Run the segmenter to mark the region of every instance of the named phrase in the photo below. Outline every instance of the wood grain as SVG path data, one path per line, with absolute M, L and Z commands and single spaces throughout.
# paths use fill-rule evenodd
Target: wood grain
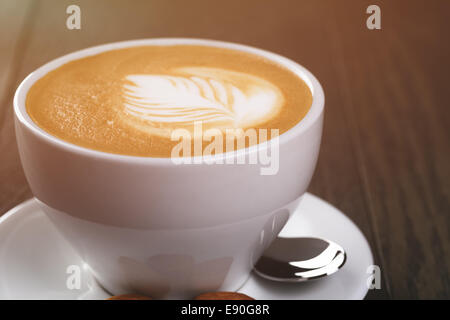
M 13 117 L 12 104 L 12 100 L 17 84 L 21 79 L 18 74 L 21 67 L 21 61 L 26 53 L 27 44 L 29 37 L 30 23 L 33 19 L 35 7 L 31 1 L 23 1 L 20 5 L 15 1 L 3 1 L 0 13 L 0 117 L 0 214 L 2 214 L 15 205 L 32 196 L 29 189 L 22 170 L 15 141 Z
M 450 45 L 448 40 L 450 1 L 441 0 L 421 1 L 376 1 L 382 11 L 382 30 L 369 31 L 365 26 L 366 9 L 373 1 L 286 1 L 201 1 L 197 0 L 147 1 L 76 1 L 82 9 L 82 30 L 70 31 L 65 28 L 65 8 L 75 1 L 21 1 L 7 0 L 0 5 L 0 215 L 31 195 L 21 168 L 14 137 L 12 110 L 12 98 L 16 87 L 25 76 L 40 65 L 63 54 L 97 44 L 130 39 L 156 37 L 200 37 L 244 43 L 280 53 L 301 63 L 313 72 L 322 83 L 326 96 L 326 112 L 323 143 L 318 165 L 310 190 L 342 210 L 360 227 L 368 239 L 382 273 L 382 289 L 369 291 L 368 298 L 419 299 L 450 299 L 450 240 L 449 236 L 450 154 L 450 125 L 448 84 Z

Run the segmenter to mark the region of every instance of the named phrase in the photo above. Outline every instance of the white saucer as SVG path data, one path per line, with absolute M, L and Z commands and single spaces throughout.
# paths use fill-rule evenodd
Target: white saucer
M 71 265 L 80 266 L 84 265 L 79 257 L 59 234 L 43 212 L 39 208 L 35 200 L 31 199 L 10 210 L 0 218 L 0 299 L 104 299 L 110 296 L 95 281 L 90 274 L 87 266 L 81 269 L 81 285 L 79 289 L 68 290 L 66 283 L 72 273 L 67 273 L 67 266 Z M 365 272 L 373 262 L 371 250 L 365 238 L 357 226 L 342 213 L 331 205 L 317 197 L 306 193 L 299 207 L 280 235 L 285 236 L 311 236 L 327 238 L 342 245 L 347 253 L 347 261 L 343 268 L 332 276 L 312 282 L 287 284 L 274 282 L 263 279 L 253 274 L 239 291 L 257 299 L 363 299 L 368 291 L 367 282 L 369 275 Z

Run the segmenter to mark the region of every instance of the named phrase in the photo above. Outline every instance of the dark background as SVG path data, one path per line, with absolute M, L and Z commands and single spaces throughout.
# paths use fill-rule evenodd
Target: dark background
M 156 37 L 199 37 L 243 43 L 276 52 L 297 61 L 314 73 L 324 87 L 326 98 L 324 136 L 318 166 L 309 191 L 328 201 L 346 213 L 362 230 L 368 239 L 382 274 L 382 288 L 368 292 L 368 299 L 386 298 L 409 299 L 450 298 L 450 218 L 450 128 L 449 104 L 450 46 L 448 36 L 450 29 L 450 0 L 409 1 L 403 0 L 376 1 L 352 0 L 244 1 L 208 1 L 186 0 L 130 1 L 0 0 L 0 215 L 26 199 L 32 196 L 21 168 L 14 135 L 12 99 L 15 89 L 25 76 L 39 66 L 61 55 L 93 45 L 122 40 Z M 77 3 L 81 8 L 81 30 L 67 30 L 66 25 L 66 6 Z M 381 7 L 381 30 L 367 30 L 366 25 L 366 7 L 375 3 Z

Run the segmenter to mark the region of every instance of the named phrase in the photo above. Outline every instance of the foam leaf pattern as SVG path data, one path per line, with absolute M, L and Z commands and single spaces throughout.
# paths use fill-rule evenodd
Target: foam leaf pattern
M 265 121 L 280 108 L 280 91 L 268 81 L 254 76 L 239 72 L 212 68 L 191 67 L 177 70 L 176 74 L 140 74 L 128 75 L 124 86 L 125 110 L 131 115 L 151 123 L 161 123 L 167 126 L 193 123 L 198 120 L 211 125 L 218 123 L 225 124 L 230 127 L 244 127 Z

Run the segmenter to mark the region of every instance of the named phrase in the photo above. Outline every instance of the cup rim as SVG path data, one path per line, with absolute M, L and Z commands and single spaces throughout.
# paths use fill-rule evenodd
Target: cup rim
M 89 157 L 101 158 L 105 160 L 146 164 L 151 163 L 161 165 L 174 165 L 172 157 L 157 157 L 116 154 L 80 146 L 63 140 L 48 133 L 34 122 L 26 111 L 25 103 L 27 94 L 32 85 L 43 76 L 62 65 L 74 60 L 112 50 L 132 47 L 154 45 L 159 46 L 182 45 L 199 45 L 216 47 L 241 51 L 261 56 L 282 65 L 299 77 L 307 84 L 312 94 L 312 104 L 306 115 L 294 126 L 278 136 L 280 146 L 304 132 L 318 120 L 323 112 L 325 99 L 323 89 L 319 82 L 311 72 L 301 65 L 294 61 L 278 54 L 251 46 L 223 41 L 195 38 L 150 38 L 109 43 L 90 47 L 67 54 L 50 61 L 29 74 L 20 84 L 15 93 L 13 102 L 16 119 L 34 134 L 49 143 L 66 151 Z M 179 158 L 191 158 L 191 163 L 202 163 L 208 160 L 213 161 L 226 161 L 230 158 L 236 158 L 249 155 L 269 147 L 268 145 L 257 144 L 249 147 L 205 157 L 204 156 L 184 157 Z M 186 165 L 182 160 L 181 165 Z

